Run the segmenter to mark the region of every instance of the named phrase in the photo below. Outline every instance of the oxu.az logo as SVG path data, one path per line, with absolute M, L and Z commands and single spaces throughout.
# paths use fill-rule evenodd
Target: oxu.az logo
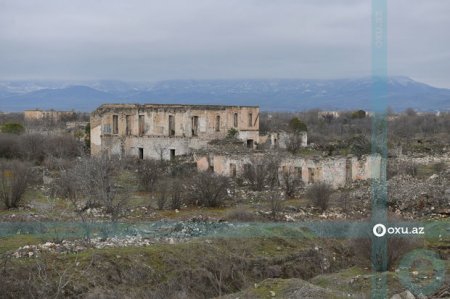
M 383 224 L 376 224 L 373 228 L 373 234 L 377 237 L 382 237 L 386 235 L 386 233 L 390 235 L 424 235 L 425 233 L 424 227 L 411 227 L 395 226 L 391 226 L 387 227 Z

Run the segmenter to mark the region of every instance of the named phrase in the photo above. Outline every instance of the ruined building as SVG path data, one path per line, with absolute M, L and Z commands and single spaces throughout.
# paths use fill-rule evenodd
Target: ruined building
M 171 159 L 178 155 L 185 155 L 196 149 L 206 148 L 209 141 L 225 138 L 230 131 L 237 131 L 237 138 L 244 142 L 245 147 L 254 148 L 259 141 L 259 106 L 234 106 L 163 104 L 105 104 L 96 109 L 91 115 L 90 125 L 91 129 L 91 155 L 96 155 L 103 151 L 113 155 L 132 156 L 144 159 Z
M 72 119 L 76 117 L 76 113 L 73 111 L 65 111 L 45 110 L 36 109 L 34 110 L 25 110 L 24 113 L 24 117 L 25 121 L 39 121 L 43 120 L 52 121 L 59 121 L 65 119 Z
M 355 181 L 371 179 L 379 179 L 381 171 L 381 157 L 378 155 L 370 155 L 359 158 L 354 156 L 340 157 L 323 157 L 317 158 L 297 156 L 279 152 L 276 156 L 279 161 L 279 176 L 282 180 L 284 173 L 288 172 L 302 181 L 306 184 L 321 182 L 327 183 L 335 188 L 343 187 L 350 184 Z M 265 153 L 243 153 L 226 155 L 214 153 L 197 156 L 197 170 L 212 171 L 218 174 L 231 177 L 239 177 L 243 175 L 245 168 L 254 163 L 262 162 L 266 159 Z

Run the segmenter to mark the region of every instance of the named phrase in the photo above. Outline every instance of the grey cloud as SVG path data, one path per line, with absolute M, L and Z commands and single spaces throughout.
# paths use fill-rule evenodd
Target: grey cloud
M 0 0 L 0 77 L 4 79 L 36 78 L 41 79 L 102 79 L 145 80 L 204 78 L 328 78 L 370 75 L 370 60 L 371 8 L 370 1 L 350 0 L 335 1 L 315 0 L 167 0 L 163 1 L 147 0 L 99 0 L 95 1 L 81 0 Z M 393 74 L 405 74 L 432 84 L 450 87 L 450 61 L 447 54 L 450 42 L 443 29 L 450 26 L 450 3 L 446 0 L 425 1 L 417 0 L 389 0 L 389 71 Z

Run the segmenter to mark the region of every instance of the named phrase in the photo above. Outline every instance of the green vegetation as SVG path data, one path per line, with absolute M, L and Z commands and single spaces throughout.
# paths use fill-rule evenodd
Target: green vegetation
M 307 127 L 306 124 L 297 117 L 293 117 L 289 122 L 289 127 L 292 132 L 297 133 L 303 132 L 307 131 Z
M 1 133 L 10 134 L 14 134 L 19 135 L 25 132 L 25 128 L 19 123 L 4 123 L 0 128 Z

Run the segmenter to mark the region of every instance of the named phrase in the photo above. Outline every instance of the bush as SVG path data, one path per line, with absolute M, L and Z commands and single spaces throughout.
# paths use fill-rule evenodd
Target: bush
M 3 158 L 10 159 L 19 157 L 20 154 L 19 149 L 18 136 L 11 135 L 7 134 L 0 134 L 0 158 Z
M 3 133 L 10 134 L 14 134 L 18 135 L 24 133 L 25 129 L 21 124 L 17 123 L 6 123 L 1 126 L 1 132 Z
M 46 156 L 52 156 L 58 158 L 74 158 L 81 155 L 83 146 L 81 142 L 76 139 L 72 136 L 51 136 L 53 137 L 46 138 L 44 152 Z
M 233 128 L 232 128 L 228 130 L 227 137 L 228 138 L 232 139 L 237 138 L 237 137 L 239 133 L 239 131 L 237 129 Z
M 46 139 L 44 135 L 38 134 L 27 134 L 20 137 L 20 151 L 23 158 L 30 161 L 36 161 L 40 163 L 44 160 L 45 156 L 46 146 Z
M 61 171 L 61 179 L 55 181 L 55 190 L 62 190 L 59 192 L 71 201 L 78 214 L 83 218 L 82 212 L 88 208 L 101 206 L 105 208 L 106 213 L 110 214 L 112 221 L 117 221 L 120 216 L 125 212 L 128 201 L 130 197 L 130 190 L 120 185 L 120 175 L 124 170 L 124 165 L 121 161 L 111 158 L 104 154 L 103 156 L 80 159 L 74 167 L 70 169 Z
M 289 122 L 289 128 L 292 132 L 296 133 L 303 132 L 307 131 L 307 127 L 305 123 L 301 121 L 298 117 L 293 117 Z
M 165 207 L 167 202 L 168 196 L 167 188 L 167 184 L 164 180 L 163 182 L 159 183 L 156 192 L 157 190 L 157 206 L 158 210 L 163 210 Z
M 276 219 L 277 215 L 278 215 L 282 208 L 282 203 L 283 197 L 280 192 L 276 191 L 270 191 L 268 195 L 268 200 L 269 202 L 271 215 L 272 219 Z
M 208 207 L 218 207 L 223 205 L 225 201 L 228 197 L 228 191 L 230 187 L 230 183 L 229 178 L 212 173 L 208 172 L 198 172 L 192 179 L 189 185 L 189 198 L 192 204 Z
M 353 119 L 361 119 L 366 117 L 366 112 L 363 110 L 359 110 L 352 112 L 351 117 Z
M 360 158 L 363 155 L 370 154 L 371 152 L 371 142 L 363 135 L 356 135 L 346 141 L 348 142 L 347 143 L 350 148 L 350 150 L 351 154 L 355 155 Z
M 30 166 L 27 164 L 19 161 L 13 160 L 15 161 L 0 161 L 0 199 L 3 203 L 6 208 L 17 208 L 21 202 L 24 194 L 27 188 L 31 182 L 32 174 Z
M 155 160 L 142 160 L 139 164 L 137 169 L 137 173 L 140 186 L 143 190 L 149 192 L 154 191 L 156 183 L 157 183 L 160 177 L 164 175 L 164 162 Z
M 241 207 L 239 207 L 227 213 L 224 218 L 229 221 L 244 222 L 253 222 L 257 220 L 259 218 L 255 214 L 249 211 L 248 211 Z
M 328 209 L 328 208 L 330 197 L 333 191 L 330 185 L 329 185 L 325 183 L 315 183 L 308 188 L 306 193 L 306 197 L 311 201 L 313 205 L 320 208 L 322 213 Z
M 300 150 L 302 147 L 302 137 L 301 133 L 290 133 L 287 138 L 286 141 L 286 147 L 287 151 L 293 154 L 297 154 Z
M 300 178 L 300 174 L 295 172 L 295 168 L 291 167 L 287 167 L 289 168 L 285 170 L 283 170 L 282 176 L 281 185 L 287 197 L 294 197 L 300 188 L 304 185 L 301 176 Z

